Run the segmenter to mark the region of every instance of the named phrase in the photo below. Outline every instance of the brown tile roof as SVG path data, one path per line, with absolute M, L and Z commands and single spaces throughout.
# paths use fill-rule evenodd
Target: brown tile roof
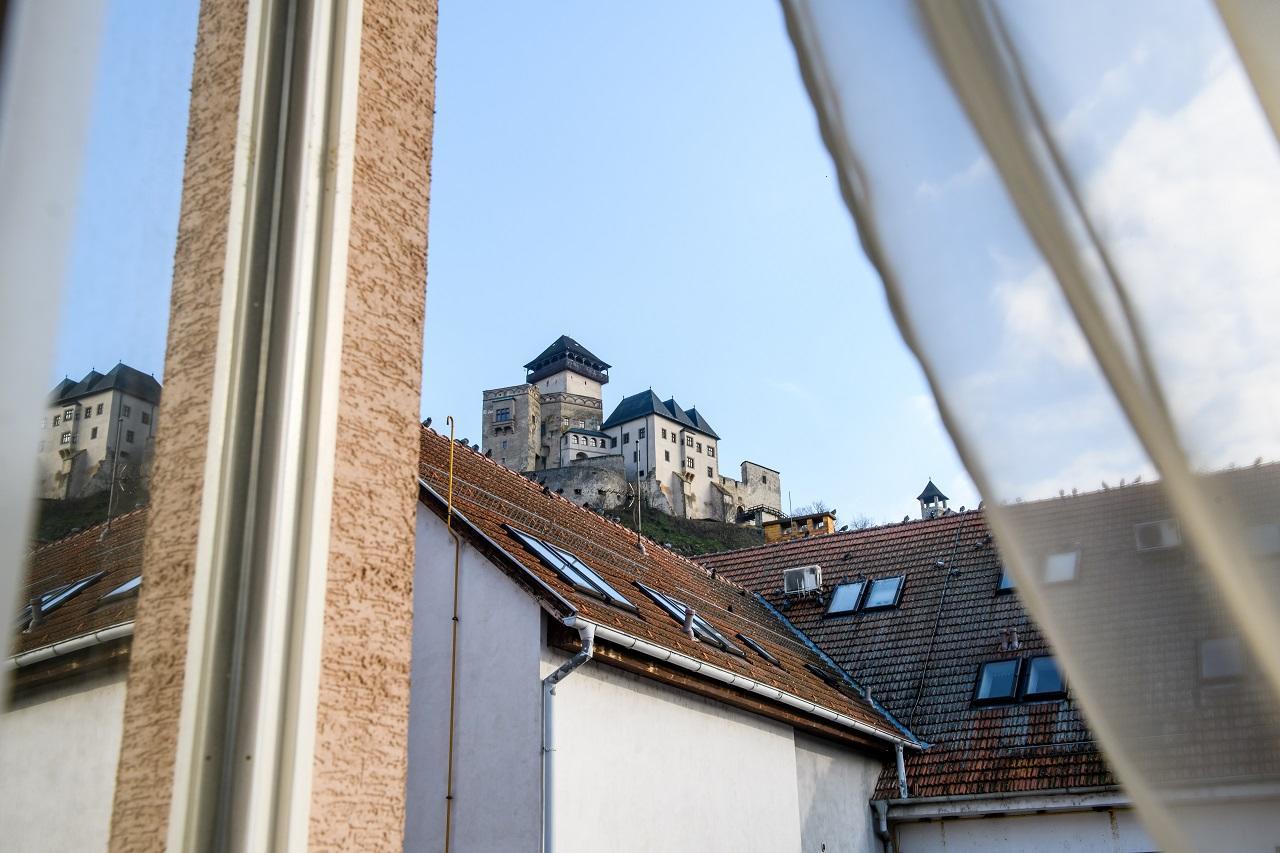
M 739 585 L 713 576 L 703 568 L 647 539 L 642 554 L 633 532 L 545 489 L 455 442 L 453 498 L 456 511 L 556 596 L 542 596 L 550 610 L 567 615 L 571 606 L 581 617 L 784 691 L 901 738 L 900 730 L 875 707 L 848 688 L 837 689 L 807 669 L 806 664 L 829 669 L 821 658 L 759 600 Z M 509 524 L 577 555 L 638 608 L 635 613 L 608 604 L 579 590 L 548 568 L 505 528 Z M 687 603 L 746 654 L 742 658 L 686 636 L 677 622 L 636 587 L 638 581 Z M 421 431 L 421 476 L 435 495 L 447 494 L 450 440 L 427 428 Z M 740 632 L 751 637 L 781 662 L 781 668 L 772 665 L 736 637 Z
M 981 512 L 973 511 L 933 519 L 775 543 L 698 558 L 703 565 L 762 594 L 862 684 L 891 713 L 930 747 L 905 759 L 912 797 L 1023 791 L 1116 784 L 1072 700 L 978 708 L 971 702 L 979 664 L 992 659 L 1049 653 L 1046 641 L 1013 594 L 996 594 L 1001 567 Z M 827 591 L 842 581 L 905 576 L 899 607 L 826 618 L 825 605 L 815 597 L 783 599 L 782 569 L 815 563 L 821 565 Z M 1023 649 L 1013 654 L 1000 653 L 1000 631 L 1015 627 Z M 877 790 L 878 797 L 896 798 L 896 774 L 886 767 Z
M 980 663 L 1007 657 L 1029 657 L 1050 653 L 1045 637 L 1014 594 L 996 592 L 1002 566 L 981 511 L 778 543 L 698 558 L 702 564 L 764 595 L 848 671 L 931 748 L 906 758 L 912 797 L 947 796 L 1115 785 L 1114 779 L 1073 698 L 1056 701 L 976 707 L 972 699 Z M 1121 740 L 1136 747 L 1150 781 L 1171 784 L 1280 779 L 1280 713 L 1254 669 L 1224 685 L 1201 681 L 1198 658 L 1199 642 L 1233 633 L 1215 588 L 1188 546 L 1139 551 L 1135 525 L 1172 517 L 1163 487 L 1149 483 L 1005 507 L 1034 563 L 1063 550 L 1080 550 L 1076 576 L 1071 582 L 1040 585 L 1040 593 L 1055 614 L 1064 614 L 1078 640 L 1073 666 L 1089 674 L 1093 688 L 1130 711 L 1114 719 Z M 827 591 L 844 579 L 906 577 L 899 607 L 830 618 L 816 598 L 783 600 L 782 569 L 814 563 L 821 565 Z M 1203 481 L 1229 525 L 1275 524 L 1280 497 L 1280 464 L 1216 472 Z M 1264 573 L 1273 600 L 1280 599 L 1280 556 L 1270 555 Z M 1022 647 L 1013 653 L 1000 651 L 1001 631 L 1015 628 Z M 895 778 L 882 775 L 877 795 L 896 798 Z
M 111 523 L 109 533 L 106 524 L 98 525 L 36 549 L 29 556 L 26 580 L 19 603 L 24 607 L 34 598 L 101 573 L 98 578 L 45 615 L 41 623 L 18 632 L 12 646 L 11 654 L 20 654 L 132 620 L 137 602 L 136 594 L 105 603 L 101 602 L 102 597 L 129 580 L 140 575 L 147 510 L 142 508 L 117 517 Z

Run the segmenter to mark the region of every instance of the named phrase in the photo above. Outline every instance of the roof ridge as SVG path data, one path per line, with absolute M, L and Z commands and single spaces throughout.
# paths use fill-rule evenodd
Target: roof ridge
M 28 557 L 33 556 L 55 546 L 60 545 L 109 525 L 150 509 L 147 503 L 86 528 L 80 529 L 61 538 L 40 544 L 26 552 Z

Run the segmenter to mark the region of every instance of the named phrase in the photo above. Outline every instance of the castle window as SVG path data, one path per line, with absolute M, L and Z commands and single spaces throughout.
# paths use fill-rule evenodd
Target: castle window
M 622 442 L 624 445 L 630 443 L 630 433 L 625 431 L 622 435 Z
M 96 408 L 96 414 L 102 415 L 104 410 L 104 404 L 99 403 Z
M 92 407 L 86 407 L 83 412 L 83 417 L 87 419 L 91 416 L 92 412 Z
M 64 421 L 68 421 L 73 420 L 74 416 L 74 408 L 69 407 L 65 409 L 62 416 Z
M 668 432 L 664 427 L 661 431 L 661 436 L 664 440 L 668 438 Z
M 91 430 L 91 434 L 90 439 L 96 439 L 98 435 L 98 427 L 93 427 Z
M 611 441 L 610 446 L 616 448 L 618 445 L 618 439 L 615 437 L 611 437 Z
M 692 447 L 694 444 L 694 438 L 689 434 L 686 438 L 686 446 Z
M 689 457 L 685 459 L 686 467 L 693 468 L 695 464 L 693 457 Z
M 54 426 L 58 426 L 61 421 L 61 415 L 55 415 L 52 422 Z
M 71 443 L 71 431 L 64 431 L 60 437 L 60 444 L 66 445 Z
M 134 443 L 134 431 L 128 430 L 126 433 L 126 443 Z
M 646 428 L 640 428 L 638 431 L 638 438 L 643 440 L 646 436 Z
M 676 433 L 672 432 L 671 436 L 670 436 L 672 444 L 673 443 L 678 443 L 678 439 Z
M 131 416 L 131 407 L 127 405 L 122 406 L 122 410 L 121 417 L 127 418 Z
M 696 451 L 698 452 L 702 452 L 703 448 L 701 442 L 696 443 Z
M 715 447 L 708 443 L 706 453 L 707 451 L 708 456 L 713 457 L 715 456 Z
M 637 462 L 638 460 L 638 451 L 633 451 L 633 462 Z
M 512 417 L 510 406 L 496 409 L 494 417 L 494 421 L 501 423 L 510 421 Z
M 150 413 L 145 411 L 140 414 L 140 419 L 142 424 L 147 425 L 151 423 L 151 417 Z M 88 416 L 86 411 L 86 417 Z
M 597 439 L 593 437 L 590 440 L 590 445 L 593 447 L 599 446 L 597 444 Z
M 766 485 L 768 484 L 768 480 L 767 475 L 762 475 L 761 479 L 761 483 Z
M 707 476 L 709 477 L 713 477 L 713 468 L 709 465 L 706 470 L 707 472 Z
M 579 436 L 575 434 L 572 436 L 572 440 L 574 444 L 578 444 L 579 442 Z
M 664 451 L 664 460 L 668 462 L 670 461 L 670 451 Z

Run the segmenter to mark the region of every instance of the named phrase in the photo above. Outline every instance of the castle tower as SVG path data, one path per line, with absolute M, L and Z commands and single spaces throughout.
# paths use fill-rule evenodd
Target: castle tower
M 498 462 L 517 471 L 540 470 L 568 465 L 570 459 L 562 459 L 562 435 L 571 429 L 599 432 L 602 419 L 602 386 L 607 383 L 610 366 L 571 338 L 563 335 L 525 365 L 526 381 L 522 385 L 486 390 L 484 394 L 482 447 Z

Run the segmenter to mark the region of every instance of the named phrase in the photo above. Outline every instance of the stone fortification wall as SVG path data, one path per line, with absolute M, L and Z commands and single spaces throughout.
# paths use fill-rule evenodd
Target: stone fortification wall
M 550 490 L 579 505 L 585 505 L 601 511 L 612 511 L 626 507 L 634 495 L 634 487 L 627 481 L 622 457 L 617 455 L 577 461 L 565 466 L 530 473 L 530 477 Z

